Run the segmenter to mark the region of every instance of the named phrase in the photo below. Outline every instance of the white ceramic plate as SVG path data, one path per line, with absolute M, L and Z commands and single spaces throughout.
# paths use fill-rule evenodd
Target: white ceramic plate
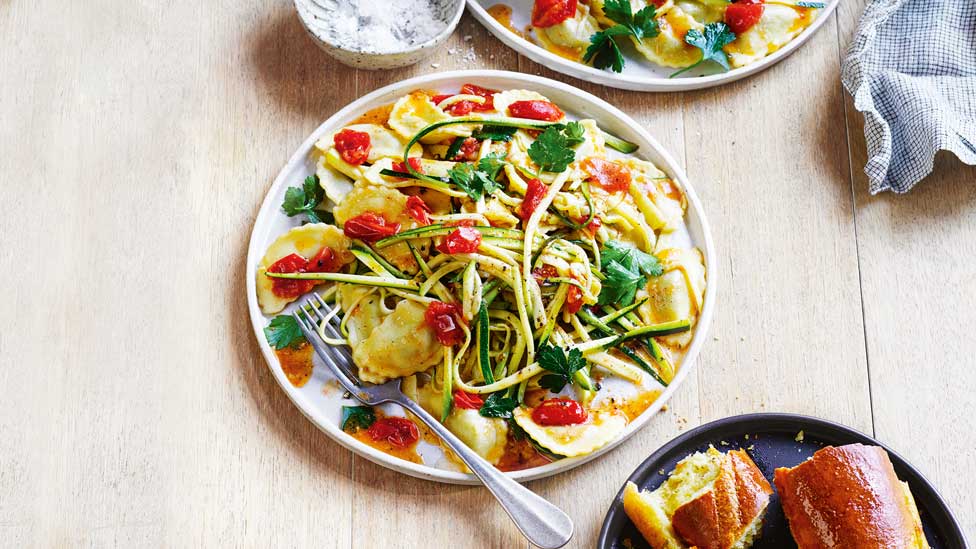
M 469 9 L 481 23 L 505 44 L 536 62 L 559 72 L 587 81 L 616 88 L 639 91 L 669 92 L 701 89 L 730 83 L 762 71 L 788 56 L 795 51 L 825 24 L 841 0 L 825 0 L 827 5 L 810 27 L 785 46 L 768 57 L 746 66 L 723 73 L 717 73 L 715 68 L 705 67 L 674 79 L 668 78 L 676 69 L 657 66 L 637 53 L 629 46 L 623 49 L 627 61 L 623 71 L 619 74 L 606 70 L 602 70 L 558 56 L 508 30 L 486 11 L 490 6 L 501 3 L 512 7 L 512 23 L 515 29 L 525 29 L 529 24 L 534 0 L 467 0 Z
M 369 109 L 388 104 L 415 89 L 436 89 L 454 93 L 465 82 L 495 89 L 529 89 L 538 91 L 559 105 L 572 117 L 595 119 L 604 129 L 639 145 L 637 156 L 653 162 L 672 177 L 685 191 L 689 204 L 686 220 L 689 241 L 704 252 L 708 284 L 705 296 L 705 304 L 691 344 L 674 381 L 646 411 L 629 425 L 618 439 L 589 456 L 563 459 L 540 467 L 509 473 L 515 479 L 528 480 L 549 476 L 582 464 L 607 452 L 631 436 L 655 415 L 688 375 L 706 338 L 715 302 L 714 253 L 712 240 L 700 201 L 684 173 L 671 156 L 639 124 L 611 105 L 577 88 L 541 77 L 502 71 L 456 71 L 414 78 L 369 93 L 341 110 L 324 123 L 301 145 L 275 180 L 262 205 L 250 238 L 246 272 L 247 299 L 253 328 L 269 367 L 279 384 L 295 404 L 316 426 L 345 447 L 376 463 L 412 476 L 451 483 L 474 484 L 478 482 L 474 476 L 453 470 L 438 446 L 421 441 L 418 451 L 427 464 L 422 465 L 401 460 L 379 451 L 353 438 L 339 428 L 341 406 L 350 402 L 341 400 L 342 390 L 326 390 L 326 383 L 334 380 L 324 366 L 317 366 L 307 384 L 298 389 L 288 381 L 263 333 L 270 319 L 260 312 L 255 293 L 256 268 L 267 248 L 277 236 L 300 224 L 300 219 L 287 217 L 279 211 L 286 189 L 299 184 L 315 170 L 308 156 L 319 137 L 344 126 Z

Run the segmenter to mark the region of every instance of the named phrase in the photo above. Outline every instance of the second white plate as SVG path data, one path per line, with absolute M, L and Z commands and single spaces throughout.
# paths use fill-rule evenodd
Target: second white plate
M 675 69 L 657 66 L 626 48 L 624 53 L 627 60 L 623 72 L 619 73 L 599 69 L 561 57 L 512 32 L 488 13 L 488 7 L 502 3 L 512 8 L 512 26 L 517 29 L 525 29 L 529 23 L 534 0 L 467 0 L 469 9 L 484 26 L 505 44 L 534 61 L 561 73 L 587 81 L 616 88 L 639 91 L 660 92 L 670 92 L 692 90 L 713 87 L 733 82 L 760 72 L 780 61 L 794 52 L 824 25 L 838 5 L 840 0 L 826 0 L 826 6 L 814 22 L 802 33 L 775 53 L 755 63 L 723 73 L 715 74 L 694 71 L 688 76 L 673 79 L 669 78 Z

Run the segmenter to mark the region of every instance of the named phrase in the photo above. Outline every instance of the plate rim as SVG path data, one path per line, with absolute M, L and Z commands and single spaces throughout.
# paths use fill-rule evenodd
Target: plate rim
M 963 547 L 969 547 L 968 541 L 955 513 L 932 483 L 919 469 L 897 452 L 874 437 L 854 428 L 832 420 L 809 415 L 779 412 L 766 412 L 743 414 L 721 418 L 699 426 L 675 437 L 656 450 L 640 463 L 622 484 L 610 503 L 597 540 L 597 549 L 610 549 L 614 540 L 609 539 L 611 523 L 618 513 L 627 518 L 622 509 L 623 492 L 627 482 L 634 482 L 647 477 L 655 462 L 690 440 L 715 429 L 760 421 L 768 423 L 770 429 L 777 429 L 777 426 L 788 423 L 799 430 L 806 430 L 810 428 L 823 429 L 861 440 L 861 442 L 881 447 L 888 453 L 894 466 L 908 470 L 914 478 L 915 485 L 919 486 L 940 506 L 947 516 L 953 531 L 947 533 L 963 541 Z
M 589 82 L 625 90 L 651 92 L 670 92 L 698 90 L 728 84 L 752 76 L 769 68 L 794 53 L 825 25 L 839 5 L 841 0 L 827 0 L 827 5 L 814 23 L 780 49 L 760 60 L 745 66 L 723 73 L 701 77 L 677 79 L 642 77 L 625 77 L 623 73 L 613 73 L 569 60 L 554 54 L 535 44 L 512 33 L 491 16 L 478 0 L 467 0 L 467 6 L 479 22 L 508 47 L 536 62 L 557 72 Z
M 697 243 L 704 255 L 707 280 L 705 304 L 690 345 L 677 376 L 647 410 L 627 425 L 625 432 L 608 445 L 586 456 L 567 458 L 539 467 L 506 473 L 510 477 L 521 482 L 547 477 L 575 468 L 601 456 L 629 439 L 656 415 L 696 366 L 699 353 L 706 341 L 715 307 L 718 271 L 713 239 L 705 211 L 683 168 L 667 150 L 637 121 L 611 104 L 577 87 L 540 76 L 510 71 L 474 69 L 431 73 L 395 82 L 365 94 L 340 109 L 321 124 L 302 142 L 266 191 L 250 232 L 245 272 L 245 288 L 252 330 L 261 349 L 265 364 L 291 402 L 310 422 L 343 447 L 383 467 L 418 478 L 453 484 L 479 485 L 480 481 L 472 474 L 444 470 L 395 458 L 360 442 L 311 409 L 307 409 L 300 401 L 298 391 L 288 381 L 263 333 L 266 321 L 257 304 L 255 276 L 257 263 L 264 254 L 263 244 L 258 241 L 259 233 L 278 206 L 272 200 L 280 188 L 288 183 L 288 175 L 300 165 L 306 165 L 308 154 L 317 139 L 331 127 L 340 125 L 366 110 L 366 106 L 378 98 L 446 80 L 485 79 L 508 79 L 529 86 L 552 89 L 574 96 L 605 111 L 619 123 L 645 140 L 662 160 L 665 168 L 680 183 L 697 218 L 704 242 Z

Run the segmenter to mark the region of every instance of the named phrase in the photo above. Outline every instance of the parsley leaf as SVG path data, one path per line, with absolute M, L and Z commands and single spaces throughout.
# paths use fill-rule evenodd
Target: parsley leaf
M 274 318 L 266 328 L 264 328 L 264 332 L 269 344 L 276 349 L 283 349 L 287 347 L 297 348 L 301 344 L 306 341 L 295 318 L 290 315 L 279 315 Z
M 343 431 L 354 432 L 364 429 L 368 429 L 376 420 L 376 416 L 372 407 L 366 406 L 342 406 L 340 427 Z
M 576 121 L 568 122 L 562 132 L 566 136 L 568 145 L 572 147 L 580 144 L 585 141 L 585 131 L 581 123 Z
M 591 36 L 589 46 L 583 57 L 583 61 L 587 63 L 593 62 L 593 66 L 600 69 L 609 68 L 618 73 L 622 71 L 625 61 L 616 37 L 631 36 L 638 40 L 658 36 L 660 31 L 656 16 L 656 9 L 654 5 L 648 5 L 634 14 L 629 0 L 607 0 L 604 5 L 604 14 L 617 24 Z
M 556 393 L 562 390 L 566 384 L 573 384 L 573 374 L 585 366 L 586 362 L 581 351 L 575 348 L 570 349 L 568 354 L 560 347 L 543 344 L 536 355 L 539 366 L 553 373 L 542 376 L 539 381 L 539 385 Z
M 800 1 L 796 3 L 796 7 L 812 8 L 817 9 L 822 9 L 826 7 L 826 3 L 822 2 Z
M 472 133 L 472 137 L 479 140 L 490 139 L 496 142 L 505 142 L 510 141 L 518 129 L 517 127 L 486 125 Z
M 498 174 L 504 167 L 507 163 L 505 160 L 507 155 L 504 153 L 490 153 L 478 161 L 478 170 L 486 173 L 491 180 L 496 180 Z
M 505 396 L 505 392 L 497 392 L 489 395 L 480 409 L 479 413 L 482 417 L 508 419 L 512 417 L 512 412 L 518 405 L 515 399 Z
M 600 294 L 598 298 L 598 304 L 603 305 L 611 304 L 623 306 L 627 306 L 633 303 L 636 297 L 636 292 L 647 283 L 647 276 L 661 276 L 663 272 L 663 267 L 656 256 L 646 253 L 631 246 L 614 241 L 607 241 L 601 251 L 603 272 L 607 278 L 603 281 Z
M 686 34 L 685 42 L 702 50 L 702 58 L 697 62 L 674 73 L 669 77 L 673 78 L 694 68 L 709 60 L 714 61 L 723 67 L 724 71 L 729 71 L 730 67 L 727 55 L 722 48 L 735 40 L 738 36 L 723 22 L 714 22 L 706 25 L 703 32 L 697 29 L 692 29 Z
M 285 196 L 282 206 L 282 210 L 290 217 L 303 213 L 305 213 L 311 223 L 318 223 L 323 221 L 315 209 L 324 199 L 324 191 L 319 184 L 318 175 L 312 175 L 305 179 L 302 187 L 291 187 L 286 190 Z
M 458 163 L 449 171 L 448 175 L 453 183 L 467 193 L 473 200 L 477 200 L 486 194 L 490 194 L 494 191 L 500 188 L 500 184 L 496 181 L 486 172 L 476 168 L 473 164 L 465 163 Z M 486 167 L 494 167 L 493 162 L 499 160 L 497 158 L 485 164 Z M 489 158 L 487 157 L 481 160 L 483 162 Z
M 575 159 L 575 152 L 570 148 L 569 139 L 560 127 L 552 126 L 544 131 L 532 144 L 527 151 L 530 158 L 541 170 L 556 173 L 562 173 Z

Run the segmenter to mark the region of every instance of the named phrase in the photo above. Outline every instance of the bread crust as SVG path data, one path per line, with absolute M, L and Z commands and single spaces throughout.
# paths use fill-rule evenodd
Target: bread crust
M 745 532 L 765 511 L 773 490 L 768 482 L 745 451 L 733 450 L 726 454 L 711 490 L 677 508 L 672 517 L 672 527 L 688 545 L 700 549 L 728 549 L 736 545 Z
M 880 447 L 854 444 L 840 447 L 826 447 L 816 452 L 811 459 L 793 468 L 777 468 L 774 480 L 790 527 L 799 549 L 917 549 L 928 548 L 915 503 L 907 486 L 897 478 L 887 453 Z

